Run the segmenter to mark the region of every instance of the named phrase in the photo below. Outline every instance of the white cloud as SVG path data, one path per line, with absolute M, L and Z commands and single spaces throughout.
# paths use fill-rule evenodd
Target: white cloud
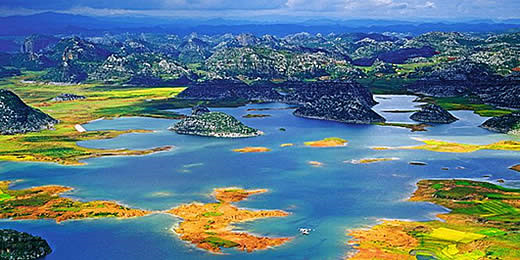
M 424 6 L 422 7 L 427 8 L 436 8 L 436 6 L 434 2 L 428 1 L 424 4 Z

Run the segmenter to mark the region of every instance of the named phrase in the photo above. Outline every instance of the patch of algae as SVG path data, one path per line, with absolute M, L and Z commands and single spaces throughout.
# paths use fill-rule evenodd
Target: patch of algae
M 188 241 L 200 248 L 215 253 L 221 253 L 223 248 L 235 248 L 249 252 L 265 249 L 281 245 L 289 241 L 291 238 L 277 238 L 257 236 L 244 232 L 232 232 L 232 224 L 264 218 L 281 217 L 289 215 L 287 212 L 279 210 L 257 210 L 241 209 L 232 204 L 243 200 L 254 194 L 263 193 L 268 191 L 264 189 L 248 190 L 233 187 L 225 188 L 215 189 L 213 194 L 219 202 L 203 204 L 199 203 L 184 204 L 166 212 L 184 219 L 175 230 L 182 240 Z

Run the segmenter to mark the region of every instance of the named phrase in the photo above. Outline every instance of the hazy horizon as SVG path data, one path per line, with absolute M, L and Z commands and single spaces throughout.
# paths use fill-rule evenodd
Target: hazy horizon
M 313 0 L 254 0 L 245 2 L 228 0 L 152 0 L 144 2 L 135 0 L 124 1 L 72 0 L 68 1 L 58 0 L 45 1 L 33 0 L 24 1 L 18 0 L 7 0 L 0 4 L 1 16 L 26 15 L 48 12 L 53 12 L 91 16 L 118 17 L 139 16 L 160 18 L 181 19 L 191 18 L 196 19 L 210 19 L 221 18 L 231 20 L 242 20 L 262 22 L 300 22 L 308 20 L 322 20 L 327 19 L 335 21 L 363 19 L 410 21 L 410 22 L 467 21 L 480 19 L 498 21 L 512 19 L 519 19 L 520 1 L 505 0 L 501 1 L 483 0 L 468 1 L 430 0 L 327 0 L 323 1 Z

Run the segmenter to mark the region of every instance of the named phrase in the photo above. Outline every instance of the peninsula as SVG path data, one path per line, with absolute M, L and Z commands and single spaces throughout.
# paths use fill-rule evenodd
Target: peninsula
M 51 219 L 60 222 L 73 219 L 102 218 L 112 217 L 121 218 L 128 218 L 144 216 L 150 214 L 150 211 L 129 208 L 111 201 L 97 201 L 83 202 L 60 196 L 60 194 L 73 190 L 72 188 L 54 185 L 50 186 L 42 186 L 19 190 L 14 190 L 9 188 L 10 181 L 0 181 L 0 218 L 5 219 L 13 219 L 17 220 L 24 219 Z
M 435 203 L 451 210 L 451 212 L 437 216 L 445 221 L 436 221 L 417 222 L 411 221 L 388 220 L 367 230 L 354 230 L 348 234 L 354 238 L 351 242 L 357 250 L 355 254 L 348 256 L 352 259 L 415 259 L 419 256 L 436 259 L 518 259 L 520 255 L 520 247 L 517 241 L 520 237 L 516 229 L 520 221 L 519 215 L 520 207 L 520 189 L 512 189 L 485 182 L 466 180 L 422 180 L 417 183 L 417 189 L 409 200 Z

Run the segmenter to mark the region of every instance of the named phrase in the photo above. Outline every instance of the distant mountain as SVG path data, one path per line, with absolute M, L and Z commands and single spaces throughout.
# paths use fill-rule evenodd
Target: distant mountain
M 304 21 L 288 22 L 284 20 L 274 23 L 263 23 L 258 21 L 215 19 L 175 19 L 164 17 L 123 16 L 111 17 L 96 17 L 49 12 L 31 15 L 0 17 L 0 36 L 40 34 L 80 34 L 84 35 L 95 34 L 102 32 L 110 32 L 114 33 L 123 32 L 174 33 L 180 35 L 186 35 L 192 32 L 211 35 L 229 33 L 237 34 L 244 33 L 251 33 L 257 35 L 269 34 L 280 36 L 305 31 L 313 34 L 318 33 L 326 34 L 331 33 L 362 32 L 403 32 L 415 34 L 419 34 L 431 31 L 487 32 L 500 32 L 519 29 L 518 20 L 505 20 L 500 22 L 486 21 L 473 21 L 461 23 L 445 23 L 437 22 L 423 23 L 403 21 L 363 19 L 338 21 L 327 19 L 320 19 Z

